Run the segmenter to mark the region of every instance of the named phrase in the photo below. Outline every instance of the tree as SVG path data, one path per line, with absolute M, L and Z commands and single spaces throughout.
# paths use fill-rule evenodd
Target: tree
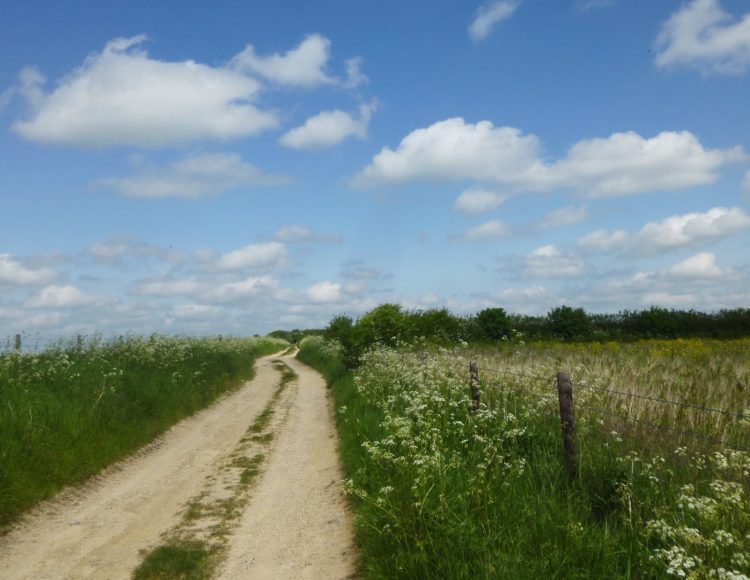
M 357 323 L 357 327 L 366 344 L 372 344 L 376 342 L 393 347 L 399 342 L 408 338 L 408 331 L 406 318 L 399 304 L 383 304 L 365 314 Z
M 548 321 L 555 336 L 565 341 L 576 340 L 583 340 L 589 337 L 591 330 L 591 324 L 589 319 L 583 308 L 574 308 L 567 306 L 560 306 L 550 311 L 547 316 Z
M 491 341 L 503 340 L 503 337 L 511 338 L 512 329 L 511 320 L 503 308 L 496 307 L 494 308 L 485 308 L 476 315 L 476 321 L 480 339 Z

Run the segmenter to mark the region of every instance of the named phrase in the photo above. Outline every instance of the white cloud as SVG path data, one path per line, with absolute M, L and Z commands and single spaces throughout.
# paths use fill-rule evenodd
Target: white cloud
M 360 105 L 358 119 L 346 112 L 340 110 L 324 111 L 306 121 L 304 125 L 290 130 L 279 139 L 281 144 L 290 148 L 308 150 L 329 148 L 340 143 L 349 137 L 355 137 L 361 139 L 366 139 L 368 127 L 372 115 L 376 108 L 375 103 Z
M 750 229 L 750 216 L 745 211 L 738 207 L 731 208 L 717 207 L 711 209 L 704 213 L 694 213 L 672 216 L 661 221 L 647 223 L 633 239 L 634 246 L 642 253 L 649 254 L 671 249 L 692 246 L 729 236 L 743 230 Z
M 403 139 L 397 149 L 383 148 L 353 180 L 354 186 L 365 187 L 398 184 L 416 180 L 443 181 L 471 180 L 504 184 L 515 191 L 549 191 L 568 189 L 589 197 L 613 197 L 653 191 L 666 191 L 709 184 L 717 180 L 717 170 L 724 165 L 745 159 L 746 155 L 740 146 L 724 150 L 705 149 L 694 134 L 687 132 L 663 132 L 651 138 L 644 138 L 634 132 L 616 133 L 606 138 L 583 140 L 573 145 L 564 157 L 553 163 L 546 162 L 540 155 L 540 140 L 533 134 L 523 135 L 519 129 L 508 127 L 495 127 L 487 120 L 472 125 L 459 118 L 452 118 L 412 132 Z
M 287 225 L 278 229 L 274 237 L 277 241 L 284 242 L 342 242 L 342 237 L 338 235 L 330 235 L 318 234 L 309 228 L 298 225 Z
M 495 219 L 471 228 L 459 236 L 454 236 L 454 239 L 477 240 L 488 240 L 501 238 L 510 236 L 512 232 L 510 227 L 502 221 Z
M 0 255 L 0 284 L 25 285 L 43 284 L 56 278 L 57 274 L 54 270 L 47 268 L 34 268 L 28 267 L 8 253 L 4 253 Z
M 721 269 L 716 263 L 716 254 L 708 252 L 702 252 L 688 258 L 672 266 L 668 271 L 671 276 L 678 278 L 698 279 L 705 278 L 719 278 L 727 276 L 733 273 L 730 269 Z
M 27 301 L 26 306 L 33 308 L 60 308 L 89 306 L 101 304 L 107 301 L 104 297 L 94 295 L 86 294 L 76 287 L 71 285 L 61 286 L 51 285 L 42 289 L 35 295 Z
M 482 121 L 476 124 L 467 123 L 461 118 L 451 118 L 412 132 L 403 139 L 396 150 L 385 147 L 373 158 L 372 163 L 355 178 L 355 185 L 366 186 L 395 184 L 422 179 L 434 181 L 448 181 L 469 179 L 487 181 L 514 182 L 537 161 L 539 150 L 539 139 L 533 135 L 522 135 L 520 130 L 510 127 L 494 127 L 490 121 Z
M 346 78 L 343 83 L 344 88 L 354 88 L 362 84 L 366 84 L 369 82 L 369 78 L 365 74 L 361 72 L 362 58 L 358 57 L 347 59 L 346 64 Z
M 750 13 L 746 13 L 738 20 L 723 10 L 719 0 L 693 0 L 676 11 L 663 26 L 656 42 L 657 51 L 656 64 L 661 67 L 684 66 L 693 66 L 707 73 L 730 74 L 738 75 L 746 72 L 750 64 Z
M 470 38 L 476 42 L 485 39 L 496 25 L 511 17 L 521 4 L 521 0 L 497 0 L 483 5 L 478 9 L 474 20 L 470 25 L 468 30 Z
M 716 179 L 716 172 L 722 165 L 744 159 L 745 155 L 740 147 L 724 150 L 706 150 L 692 133 L 686 131 L 678 132 L 662 132 L 652 138 L 646 139 L 632 132 L 616 133 L 607 138 L 582 140 L 572 146 L 565 157 L 534 178 L 545 190 L 560 187 L 575 189 L 590 197 L 612 197 L 652 191 L 668 191 L 713 183 Z
M 750 192 L 750 170 L 746 172 L 742 182 L 742 190 L 745 192 Z
M 465 190 L 459 195 L 454 204 L 454 210 L 470 215 L 478 215 L 493 210 L 502 204 L 508 199 L 507 195 L 488 190 L 474 188 Z
M 170 197 L 197 198 L 214 196 L 222 192 L 240 187 L 259 186 L 271 186 L 287 183 L 288 177 L 266 174 L 254 166 L 243 161 L 239 155 L 231 153 L 211 153 L 191 156 L 162 167 L 142 169 L 130 177 L 101 179 L 95 182 L 96 186 L 108 189 L 125 196 L 157 199 Z
M 263 268 L 267 268 L 279 265 L 284 261 L 287 255 L 287 251 L 284 245 L 276 241 L 264 243 L 252 244 L 244 247 L 221 256 L 216 263 L 215 267 L 220 270 L 227 271 L 251 269 Z
M 239 54 L 232 59 L 230 66 L 235 69 L 252 73 L 260 76 L 269 81 L 282 85 L 303 87 L 307 88 L 334 83 L 335 79 L 327 74 L 325 70 L 330 54 L 330 40 L 319 34 L 308 35 L 296 48 L 287 51 L 284 55 L 278 53 L 267 56 L 257 55 L 253 46 L 249 45 Z
M 586 207 L 566 206 L 549 212 L 543 219 L 539 225 L 540 228 L 545 229 L 553 227 L 577 224 L 582 222 L 588 219 L 588 211 Z
M 29 69 L 22 74 L 20 92 L 24 95 L 31 109 L 30 117 L 13 125 L 14 130 L 26 139 L 53 144 L 92 147 L 115 145 L 160 146 L 184 143 L 200 139 L 229 139 L 253 135 L 277 125 L 277 119 L 273 114 L 259 110 L 251 103 L 261 88 L 259 82 L 232 68 L 207 66 L 193 61 L 169 62 L 151 59 L 141 46 L 145 40 L 144 35 L 110 41 L 101 52 L 89 56 L 82 66 L 63 78 L 49 94 L 43 90 L 43 78 L 39 73 Z
M 278 285 L 276 279 L 269 275 L 263 275 L 261 276 L 252 276 L 239 281 L 222 283 L 214 286 L 208 286 L 203 289 L 201 293 L 201 297 L 206 300 L 216 302 L 227 302 L 239 300 L 260 295 L 269 290 L 275 289 Z
M 527 276 L 543 278 L 560 278 L 580 276 L 584 271 L 584 262 L 580 257 L 573 254 L 563 254 L 555 245 L 546 245 L 538 248 L 533 251 L 526 257 L 524 271 Z
M 582 248 L 601 251 L 609 251 L 615 249 L 623 248 L 630 241 L 630 235 L 627 231 L 622 229 L 611 232 L 604 229 L 598 229 L 584 236 L 578 240 L 577 245 Z
M 278 287 L 278 282 L 273 276 L 265 274 L 258 276 L 251 276 L 237 280 L 224 281 L 213 279 L 209 277 L 201 280 L 193 278 L 179 279 L 167 278 L 141 281 L 135 286 L 134 295 L 164 298 L 184 297 L 203 302 L 222 304 L 260 296 Z
M 306 292 L 308 298 L 315 303 L 328 303 L 340 301 L 342 297 L 342 289 L 341 284 L 323 281 L 308 288 Z

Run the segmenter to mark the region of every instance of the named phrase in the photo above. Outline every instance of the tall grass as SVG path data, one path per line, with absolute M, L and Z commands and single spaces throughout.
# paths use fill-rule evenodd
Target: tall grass
M 0 526 L 7 524 L 22 512 L 65 486 L 85 479 L 145 444 L 179 420 L 204 407 L 251 376 L 255 357 L 281 350 L 286 343 L 272 339 L 173 338 L 153 336 L 148 338 L 127 337 L 106 341 L 96 340 L 82 346 L 65 345 L 37 354 L 6 353 L 0 356 Z
M 693 449 L 664 436 L 655 446 L 652 432 L 625 431 L 605 413 L 579 414 L 580 476 L 569 482 L 562 463 L 560 425 L 552 381 L 538 381 L 531 376 L 551 376 L 559 368 L 573 371 L 577 381 L 595 380 L 594 369 L 603 373 L 603 385 L 631 374 L 638 377 L 644 393 L 659 386 L 655 371 L 664 367 L 661 378 L 678 376 L 662 394 L 699 403 L 747 405 L 730 393 L 744 368 L 731 343 L 693 343 L 673 356 L 670 343 L 654 342 L 628 348 L 609 346 L 611 353 L 592 352 L 591 346 L 534 346 L 478 352 L 446 352 L 425 356 L 381 348 L 366 354 L 353 381 L 337 381 L 338 423 L 347 452 L 347 487 L 357 512 L 357 530 L 363 576 L 374 578 L 622 578 L 645 577 L 745 578 L 750 572 L 750 454 L 728 449 Z M 471 414 L 466 366 L 455 361 L 464 355 L 489 368 L 491 363 L 517 375 L 505 374 L 499 389 L 486 382 L 481 411 Z M 657 421 L 665 418 L 631 401 L 632 410 Z M 699 388 L 710 371 L 716 373 L 709 387 Z M 676 360 L 681 371 L 667 369 L 667 360 Z M 738 423 L 735 435 L 747 435 L 747 426 Z M 710 429 L 710 422 L 685 425 Z M 645 385 L 646 369 L 651 369 L 651 383 Z
M 580 416 L 585 417 L 596 415 L 589 408 L 597 408 L 606 417 L 609 424 L 618 424 L 623 429 L 629 429 L 639 422 L 669 426 L 712 439 L 727 440 L 727 445 L 750 449 L 750 355 L 750 339 L 728 341 L 689 339 L 675 339 L 620 343 L 616 342 L 581 344 L 545 343 L 467 349 L 446 354 L 451 359 L 464 361 L 469 358 L 478 362 L 482 381 L 492 390 L 503 392 L 504 387 L 541 390 L 550 393 L 549 381 L 559 369 L 572 373 Z M 652 443 L 664 441 L 657 430 L 652 430 Z M 697 440 L 685 439 L 685 444 L 693 445 Z M 540 381 L 533 381 L 529 376 L 540 377 Z M 688 403 L 681 406 L 670 402 Z M 646 437 L 646 431 L 642 430 L 641 437 Z

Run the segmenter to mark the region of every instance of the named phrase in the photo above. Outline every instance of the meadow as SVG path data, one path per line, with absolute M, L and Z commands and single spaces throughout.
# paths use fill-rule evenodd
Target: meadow
M 625 343 L 543 343 L 526 345 L 517 340 L 475 348 L 468 345 L 452 348 L 378 347 L 365 352 L 353 373 L 345 368 L 338 345 L 318 339 L 303 340 L 300 358 L 325 372 L 335 399 L 348 492 L 357 515 L 357 536 L 364 578 L 590 578 L 676 577 L 741 579 L 750 576 L 750 341 L 660 340 Z M 563 465 L 560 421 L 554 377 L 559 370 L 572 374 L 577 415 L 578 475 L 571 481 Z M 483 398 L 479 412 L 471 412 L 468 362 L 477 361 Z
M 196 412 L 251 377 L 254 359 L 281 350 L 288 344 L 284 341 L 269 338 L 185 338 L 153 335 L 149 337 L 121 337 L 108 340 L 94 339 L 84 343 L 60 343 L 38 353 L 7 352 L 0 354 L 0 528 L 15 520 L 24 511 L 68 485 L 83 481 L 146 444 L 179 420 Z

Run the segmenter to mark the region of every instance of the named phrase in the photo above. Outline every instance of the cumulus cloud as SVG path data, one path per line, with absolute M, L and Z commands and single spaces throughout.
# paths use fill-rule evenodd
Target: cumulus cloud
M 277 280 L 273 277 L 269 275 L 264 275 L 260 276 L 251 276 L 241 280 L 208 285 L 201 289 L 200 296 L 205 300 L 218 303 L 236 301 L 252 297 L 258 296 L 276 288 L 278 284 Z
M 240 53 L 234 57 L 230 63 L 232 69 L 253 73 L 269 81 L 282 85 L 310 88 L 322 85 L 333 84 L 336 80 L 327 74 L 325 70 L 330 56 L 330 40 L 319 34 L 313 34 L 306 37 L 297 47 L 282 54 L 277 53 L 266 56 L 256 54 L 254 47 L 250 44 Z
M 258 81 L 232 68 L 210 66 L 192 61 L 168 62 L 152 59 L 142 47 L 146 37 L 120 38 L 109 42 L 101 52 L 89 56 L 81 67 L 61 79 L 50 93 L 43 90 L 44 79 L 36 70 L 28 69 L 22 73 L 20 93 L 25 96 L 31 111 L 30 118 L 15 122 L 12 129 L 26 139 L 51 144 L 93 147 L 128 145 L 152 147 L 184 143 L 200 139 L 231 139 L 253 135 L 278 125 L 274 114 L 260 110 L 252 104 L 261 87 Z
M 454 206 L 455 210 L 468 215 L 479 215 L 492 210 L 503 204 L 509 197 L 491 190 L 472 188 L 463 191 L 455 201 Z
M 129 197 L 152 198 L 182 197 L 195 199 L 214 196 L 226 191 L 241 187 L 264 186 L 274 186 L 289 182 L 285 176 L 266 174 L 254 166 L 243 161 L 239 155 L 231 153 L 211 153 L 191 156 L 161 167 L 140 169 L 136 174 L 128 177 L 99 179 L 94 185 Z
M 742 190 L 745 192 L 750 192 L 750 171 L 747 171 L 742 182 Z
M 412 132 L 403 139 L 397 149 L 383 148 L 354 179 L 354 186 L 365 187 L 399 184 L 415 180 L 444 181 L 468 180 L 501 183 L 515 191 L 544 192 L 565 189 L 590 197 L 614 197 L 654 191 L 667 191 L 709 184 L 717 180 L 717 172 L 723 165 L 745 159 L 746 155 L 740 146 L 724 150 L 704 148 L 696 136 L 689 132 L 663 132 L 651 138 L 645 138 L 633 132 L 615 133 L 608 137 L 580 141 L 572 146 L 564 157 L 551 164 L 542 158 L 539 138 L 533 134 L 523 135 L 519 129 L 508 127 L 495 127 L 491 122 L 467 123 L 461 118 L 452 118 Z
M 560 226 L 573 225 L 585 221 L 588 217 L 588 211 L 586 207 L 566 206 L 552 211 L 547 214 L 539 224 L 539 228 L 544 229 Z
M 604 251 L 609 251 L 623 248 L 629 242 L 631 235 L 625 230 L 617 230 L 610 232 L 605 229 L 598 229 L 584 236 L 578 240 L 577 245 L 582 248 L 591 250 Z
M 709 252 L 703 252 L 694 255 L 676 264 L 669 269 L 669 275 L 677 278 L 700 279 L 709 279 L 725 277 L 733 273 L 731 270 L 719 267 L 716 263 L 716 254 Z
M 726 237 L 746 229 L 750 229 L 750 216 L 742 209 L 738 207 L 731 208 L 717 207 L 711 209 L 704 213 L 691 213 L 673 216 L 660 221 L 647 223 L 636 235 L 633 239 L 634 247 L 642 253 L 649 254 L 677 248 L 693 246 Z
M 554 245 L 546 245 L 538 248 L 533 251 L 526 257 L 525 262 L 524 273 L 528 276 L 542 278 L 559 278 L 576 277 L 582 275 L 585 269 L 583 259 L 572 253 L 563 253 Z
M 475 43 L 485 39 L 498 24 L 511 17 L 521 4 L 521 0 L 498 0 L 485 4 L 479 7 L 474 19 L 468 28 L 469 36 Z
M 474 227 L 470 228 L 462 234 L 457 235 L 452 237 L 452 239 L 477 240 L 488 240 L 501 238 L 510 236 L 512 232 L 511 228 L 506 224 L 500 220 L 494 219 Z
M 745 159 L 745 155 L 740 147 L 724 150 L 706 150 L 692 133 L 686 131 L 676 132 L 665 131 L 648 140 L 631 131 L 626 133 L 616 133 L 607 138 L 580 141 L 571 147 L 566 156 L 538 176 L 540 185 L 548 180 L 550 186 L 576 189 L 591 197 L 614 197 L 650 191 L 667 191 L 708 184 L 716 181 L 716 171 L 723 165 Z
M 750 13 L 746 13 L 738 20 L 723 10 L 719 0 L 693 0 L 676 11 L 663 26 L 656 42 L 656 66 L 663 67 L 688 66 L 697 68 L 707 73 L 740 75 L 750 67 Z
M 101 296 L 86 294 L 76 287 L 71 285 L 61 286 L 55 285 L 51 285 L 42 289 L 35 295 L 27 301 L 26 306 L 33 308 L 58 308 L 81 307 L 96 305 L 106 303 L 107 299 Z
M 279 139 L 280 143 L 287 147 L 304 150 L 311 150 L 328 148 L 336 145 L 350 137 L 354 137 L 365 140 L 372 115 L 376 109 L 375 102 L 361 105 L 359 109 L 359 116 L 357 117 L 340 110 L 324 111 L 315 116 L 310 118 L 301 126 L 290 130 Z
M 2 253 L 0 256 L 0 284 L 21 285 L 28 285 L 43 284 L 53 280 L 57 277 L 57 272 L 49 268 L 44 267 L 36 268 L 25 265 L 18 259 L 7 253 Z
M 313 285 L 307 289 L 306 294 L 311 301 L 315 303 L 328 303 L 340 301 L 342 298 L 342 289 L 341 284 L 327 281 L 324 281 Z
M 277 241 L 255 244 L 251 244 L 237 250 L 230 252 L 219 257 L 215 264 L 216 269 L 224 271 L 232 271 L 249 269 L 268 268 L 280 265 L 287 258 L 287 251 L 284 245 Z
M 423 179 L 433 181 L 454 181 L 471 179 L 484 181 L 515 182 L 520 178 L 519 174 L 529 170 L 537 161 L 539 153 L 539 139 L 533 135 L 523 135 L 520 130 L 510 127 L 495 127 L 490 121 L 481 121 L 475 124 L 467 123 L 461 118 L 451 118 L 414 131 L 405 137 L 395 151 L 385 146 L 373 159 L 372 163 L 355 178 L 355 184 L 363 187 L 404 183 L 410 181 Z

